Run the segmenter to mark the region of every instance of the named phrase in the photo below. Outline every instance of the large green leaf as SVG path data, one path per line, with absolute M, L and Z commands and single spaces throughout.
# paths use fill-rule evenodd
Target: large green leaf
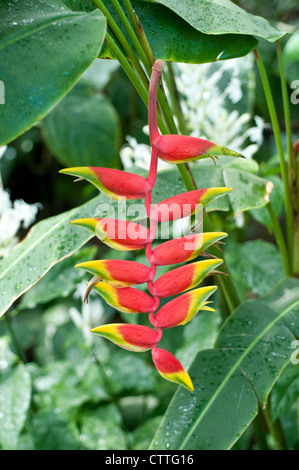
M 257 239 L 237 244 L 228 239 L 224 253 L 224 258 L 230 273 L 234 280 L 235 285 L 238 286 L 239 294 L 244 290 L 244 300 L 248 299 L 248 291 L 259 296 L 267 294 L 284 276 L 284 272 L 281 254 L 275 245 L 262 239 Z
M 155 436 L 151 445 L 151 449 L 194 449 L 230 449 L 256 416 L 259 404 L 264 407 L 270 392 L 281 373 L 289 362 L 293 351 L 292 347 L 298 323 L 298 316 L 299 294 L 299 279 L 286 278 L 280 283 L 266 296 L 258 300 L 251 300 L 240 306 L 224 324 L 221 329 L 214 349 L 202 351 L 197 355 L 190 368 L 189 373 L 193 381 L 195 390 L 193 395 L 179 387 L 175 394 Z M 298 315 L 294 319 L 294 312 Z
M 251 36 L 239 35 L 237 41 L 235 35 L 207 35 L 197 30 L 178 15 L 162 5 L 142 1 L 132 0 L 133 7 L 139 17 L 155 57 L 164 60 L 168 60 L 176 62 L 195 63 L 203 63 L 243 56 L 250 52 L 257 44 L 256 39 Z M 123 33 L 127 36 L 118 17 L 112 8 L 109 0 L 104 1 L 116 21 L 123 30 Z M 108 49 L 104 46 L 101 52 L 101 57 L 112 57 Z M 123 5 L 122 1 L 119 2 Z
M 24 240 L 18 244 L 8 257 L 0 260 L 0 315 L 1 317 L 18 297 L 27 291 L 43 277 L 54 265 L 72 254 L 91 238 L 90 233 L 80 230 L 76 227 L 70 224 L 71 220 L 81 217 L 93 216 L 97 207 L 101 200 L 101 196 L 99 196 L 79 207 L 53 217 L 44 220 L 34 225 L 30 232 Z
M 63 165 L 71 167 L 82 166 L 99 166 L 114 167 L 118 159 L 119 151 L 121 143 L 120 138 L 120 125 L 118 116 L 113 106 L 104 94 L 95 91 L 92 87 L 81 85 L 77 85 L 55 108 L 43 121 L 43 135 L 47 145 L 52 152 Z
M 255 35 L 270 41 L 275 41 L 282 37 L 285 33 L 270 25 L 268 21 L 261 17 L 250 14 L 229 0 L 144 0 L 151 3 L 159 3 L 167 7 L 176 13 L 195 28 L 200 31 L 206 34 L 222 34 L 226 33 Z
M 89 14 L 70 11 L 60 0 L 54 0 L 47 2 L 40 0 L 32 0 L 13 2 L 5 0 L 0 3 L 1 30 L 0 35 L 0 79 L 5 85 L 5 105 L 1 105 L 0 112 L 0 145 L 7 143 L 24 132 L 45 116 L 72 87 L 97 56 L 103 42 L 106 29 L 106 20 L 98 10 Z
M 209 204 L 206 209 L 208 212 L 216 210 L 237 212 L 240 211 L 245 211 L 262 207 L 267 204 L 269 195 L 271 188 L 266 180 L 246 171 L 226 165 L 221 166 L 218 162 L 216 166 L 205 163 L 192 165 L 192 172 L 198 188 L 211 187 L 220 187 L 224 186 L 231 187 L 235 190 Z M 178 178 L 177 169 L 167 170 L 158 173 L 157 180 L 153 193 L 153 201 L 156 203 L 172 195 L 178 194 L 186 191 L 183 181 Z

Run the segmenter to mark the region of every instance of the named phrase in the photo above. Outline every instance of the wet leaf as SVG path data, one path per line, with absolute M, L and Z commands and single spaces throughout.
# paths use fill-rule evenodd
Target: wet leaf
M 223 450 L 230 449 L 247 428 L 257 414 L 258 402 L 263 407 L 267 401 L 269 394 L 282 371 L 290 361 L 292 350 L 292 342 L 296 338 L 292 332 L 293 315 L 296 311 L 298 325 L 299 283 L 297 279 L 287 278 L 278 284 L 267 296 L 246 302 L 237 309 L 222 326 L 214 349 L 200 351 L 192 363 L 189 372 L 194 385 L 194 390 L 192 394 L 180 388 L 176 392 L 152 442 L 151 449 L 184 450 Z
M 1 107 L 0 128 L 0 145 L 7 143 L 23 133 L 48 113 L 63 97 L 73 86 L 98 55 L 103 41 L 106 29 L 106 20 L 98 10 L 88 14 L 84 13 L 72 12 L 59 0 L 54 0 L 47 2 L 40 0 L 29 0 L 25 2 L 0 2 L 1 27 L 0 36 L 0 80 L 4 83 L 5 91 L 5 105 Z
M 8 257 L 0 260 L 0 317 L 4 314 L 17 298 L 27 291 L 41 279 L 55 264 L 71 255 L 92 237 L 87 231 L 80 231 L 75 227 L 70 224 L 70 221 L 77 217 L 84 215 L 93 215 L 101 199 L 100 195 L 85 204 L 76 208 L 61 214 L 44 220 L 34 225 L 30 232 L 24 240 L 18 244 Z

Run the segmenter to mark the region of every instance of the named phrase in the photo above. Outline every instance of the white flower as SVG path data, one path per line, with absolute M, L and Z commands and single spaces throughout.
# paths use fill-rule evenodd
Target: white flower
M 253 116 L 248 112 L 241 114 L 234 105 L 241 102 L 243 95 L 242 87 L 244 80 L 244 75 L 248 83 L 246 85 L 250 91 L 254 85 L 251 76 L 253 56 L 249 55 L 243 58 L 202 65 L 176 64 L 176 70 L 178 89 L 184 99 L 182 108 L 189 128 L 192 135 L 210 140 L 244 154 L 248 158 L 252 158 L 261 145 L 263 137 L 263 132 L 265 125 L 261 117 L 254 116 L 255 126 L 251 127 Z
M 136 138 L 129 136 L 125 136 L 128 144 L 123 147 L 120 152 L 122 163 L 125 169 L 128 169 L 133 166 L 139 167 L 148 170 L 150 165 L 151 159 L 151 147 L 146 144 L 138 144 Z M 171 168 L 171 165 L 166 163 L 159 159 L 158 164 L 158 171 L 163 170 L 161 169 Z M 146 127 L 144 130 L 146 134 Z
M 244 88 L 248 89 L 249 94 L 254 87 L 253 60 L 252 54 L 245 57 L 200 65 L 179 63 L 174 65 L 178 90 L 183 98 L 181 103 L 183 112 L 191 135 L 206 139 L 245 155 L 249 160 L 256 153 L 262 143 L 265 124 L 262 118 L 258 116 L 252 116 L 250 112 L 241 112 L 237 109 L 243 109 Z M 135 138 L 127 136 L 128 145 L 124 146 L 120 154 L 125 169 L 135 166 L 149 170 L 151 146 L 143 144 L 138 144 Z M 172 167 L 174 166 L 159 160 L 158 170 Z M 148 135 L 148 130 L 144 128 L 144 132 Z
M 7 257 L 19 240 L 17 236 L 18 231 L 22 227 L 26 230 L 34 221 L 38 211 L 42 206 L 39 203 L 29 204 L 20 199 L 13 202 L 11 201 L 9 192 L 3 188 L 0 174 L 0 257 Z

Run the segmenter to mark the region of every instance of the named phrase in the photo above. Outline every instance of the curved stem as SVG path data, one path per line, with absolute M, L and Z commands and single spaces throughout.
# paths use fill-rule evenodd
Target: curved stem
M 280 422 L 278 418 L 274 421 L 272 421 L 271 415 L 268 403 L 266 407 L 263 411 L 264 416 L 269 430 L 274 439 L 276 446 L 277 450 L 288 450 L 288 448 L 282 427 Z
M 282 231 L 278 220 L 274 210 L 271 202 L 267 203 L 267 208 L 270 215 L 274 232 L 277 244 L 282 257 L 284 268 L 285 273 L 286 277 L 291 275 L 291 270 L 288 255 L 286 246 Z
M 146 55 L 148 61 L 151 67 L 154 63 L 154 57 L 148 41 L 143 28 L 140 22 L 139 18 L 134 10 L 130 0 L 123 0 L 130 19 L 136 35 Z
M 166 82 L 167 87 L 170 97 L 171 102 L 173 109 L 178 121 L 179 127 L 180 132 L 185 135 L 189 134 L 184 117 L 180 102 L 179 94 L 176 86 L 175 77 L 173 69 L 171 62 L 167 62 L 167 71 L 163 75 Z
M 284 111 L 285 126 L 286 130 L 287 142 L 287 150 L 289 166 L 289 172 L 291 177 L 291 173 L 293 166 L 293 160 L 292 137 L 292 133 L 290 113 L 289 99 L 286 80 L 283 63 L 281 50 L 281 46 L 280 41 L 277 41 L 276 44 L 278 60 L 280 74 L 282 94 Z
M 138 54 L 144 65 L 149 76 L 150 76 L 151 72 L 151 64 L 146 55 L 141 45 L 135 32 L 127 18 L 127 17 L 120 5 L 118 1 L 119 0 L 110 0 L 122 22 L 135 48 Z
M 105 5 L 102 0 L 93 0 L 94 3 L 105 16 L 106 16 L 108 24 L 116 38 L 122 46 L 130 61 L 136 70 L 145 88 L 149 87 L 148 86 L 148 79 L 135 54 L 129 43 L 119 27 L 111 14 Z

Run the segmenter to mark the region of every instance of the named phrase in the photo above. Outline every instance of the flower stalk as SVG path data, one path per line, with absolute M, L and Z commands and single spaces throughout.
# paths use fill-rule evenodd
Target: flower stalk
M 149 228 L 134 223 L 116 219 L 91 217 L 75 220 L 71 223 L 92 231 L 104 243 L 118 250 L 137 250 L 144 249 L 150 267 L 133 261 L 119 260 L 95 260 L 81 263 L 75 266 L 94 275 L 87 289 L 86 298 L 92 288 L 99 293 L 107 303 L 119 310 L 128 313 L 147 313 L 151 327 L 118 323 L 103 325 L 93 328 L 92 332 L 103 336 L 124 349 L 137 352 L 151 350 L 153 362 L 162 377 L 186 387 L 189 391 L 193 391 L 193 384 L 187 372 L 177 359 L 169 352 L 158 347 L 164 329 L 186 324 L 201 310 L 214 311 L 210 306 L 209 298 L 216 290 L 216 286 L 197 287 L 208 276 L 214 273 L 223 260 L 214 256 L 177 267 L 168 271 L 156 280 L 156 265 L 173 265 L 192 260 L 199 255 L 204 255 L 203 251 L 227 235 L 223 232 L 201 234 L 195 233 L 163 243 L 153 250 L 153 242 L 156 236 L 158 224 L 177 220 L 195 213 L 200 206 L 204 206 L 231 190 L 231 188 L 204 188 L 173 196 L 155 205 L 152 204 L 152 191 L 156 182 L 158 158 L 174 163 L 183 163 L 201 158 L 207 158 L 222 154 L 234 157 L 241 156 L 233 151 L 203 139 L 174 134 L 161 135 L 158 128 L 157 95 L 163 64 L 160 59 L 153 64 L 148 95 L 148 115 L 150 142 L 152 148 L 150 168 L 147 178 L 113 169 L 92 167 L 69 168 L 61 171 L 88 181 L 112 198 L 117 200 L 124 199 L 127 195 L 129 199 L 143 199 L 149 223 Z M 177 297 L 159 309 L 160 299 L 177 295 Z M 131 286 L 147 283 L 149 295 Z

